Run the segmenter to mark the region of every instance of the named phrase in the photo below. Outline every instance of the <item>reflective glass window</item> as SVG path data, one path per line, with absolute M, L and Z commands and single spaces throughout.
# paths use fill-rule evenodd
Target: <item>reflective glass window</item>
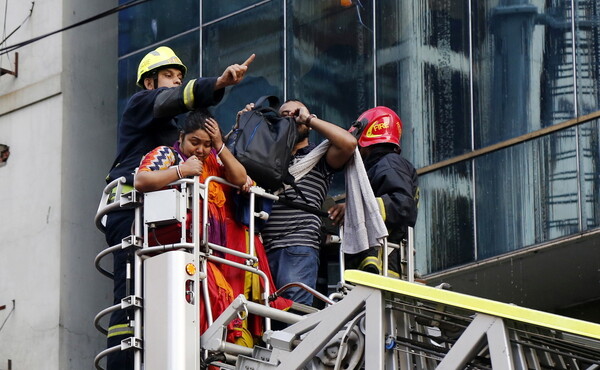
M 226 16 L 244 9 L 253 5 L 260 4 L 270 1 L 272 0 L 247 0 L 225 1 L 220 1 L 204 0 L 202 3 L 202 13 L 203 23 L 206 23 L 222 17 Z
M 600 122 L 597 120 L 580 125 L 579 129 L 580 167 L 580 177 L 582 196 L 582 226 L 584 230 L 588 230 L 596 228 L 600 226 L 600 178 L 598 175 L 600 171 Z
M 283 98 L 283 74 L 282 41 L 283 18 L 280 1 L 271 1 L 211 24 L 203 28 L 203 76 L 220 76 L 228 65 L 235 64 L 242 64 L 252 53 L 257 54 L 254 62 L 250 64 L 248 72 L 241 84 L 226 88 L 226 94 L 220 104 L 214 108 L 214 113 L 225 133 L 233 126 L 237 112 L 243 108 L 248 103 L 253 102 L 263 95 L 273 95 Z
M 397 111 L 403 120 L 404 131 L 413 133 L 410 141 L 404 138 L 403 146 L 417 166 L 423 166 L 471 151 L 471 125 L 470 112 L 468 3 L 462 0 L 442 0 L 444 1 L 377 2 L 377 91 L 378 105 L 385 105 Z
M 127 102 L 132 95 L 142 89 L 136 85 L 137 71 L 138 66 L 142 58 L 149 52 L 156 48 L 153 47 L 140 50 L 140 51 L 125 58 L 119 59 L 118 88 L 118 109 L 120 117 L 125 107 Z M 187 67 L 187 74 L 185 77 L 185 82 L 198 77 L 199 65 L 199 32 L 193 32 L 166 42 L 163 45 L 170 47 L 178 56 Z
M 570 1 L 533 1 L 529 3 L 480 1 L 473 3 L 473 55 L 475 148 L 480 148 L 572 118 L 574 114 L 573 59 L 571 55 Z
M 305 103 L 310 111 L 330 122 L 348 129 L 362 112 L 372 107 L 374 99 L 373 65 L 372 58 L 373 38 L 372 3 L 362 1 L 363 7 L 358 10 L 354 6 L 347 8 L 341 6 L 339 2 L 319 2 L 295 0 L 288 2 L 287 41 L 287 98 L 297 99 Z M 335 177 L 329 193 L 333 195 L 345 192 L 343 176 L 339 175 Z M 323 139 L 312 130 L 310 138 L 311 142 L 319 143 Z
M 585 115 L 595 111 L 600 110 L 600 23 L 600 7 L 597 1 L 577 1 L 575 14 L 576 40 L 577 83 L 579 115 Z
M 482 259 L 578 232 L 578 189 L 576 140 L 575 129 L 568 129 L 483 156 L 475 159 L 476 209 L 478 259 Z
M 373 102 L 372 31 L 373 24 L 372 17 L 371 2 L 363 2 L 358 14 L 355 7 L 344 8 L 337 2 L 295 0 L 288 2 L 287 54 L 288 60 L 287 87 L 287 97 L 301 100 L 315 113 L 327 120 L 347 128 L 363 111 L 372 107 Z
M 146 2 L 136 6 L 131 7 L 119 12 L 119 56 L 125 55 L 179 34 L 195 29 L 197 30 L 199 25 L 199 4 L 198 0 L 172 0 L 168 2 L 154 1 Z M 121 5 L 128 1 L 120 0 Z
M 419 176 L 420 198 L 418 218 L 415 231 L 416 266 L 421 274 L 431 273 L 475 261 L 474 239 L 473 194 L 471 162 L 463 162 L 423 175 Z

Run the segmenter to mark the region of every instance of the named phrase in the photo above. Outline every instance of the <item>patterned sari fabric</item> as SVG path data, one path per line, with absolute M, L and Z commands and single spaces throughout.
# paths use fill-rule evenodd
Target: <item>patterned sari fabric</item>
M 208 204 L 209 242 L 245 253 L 249 253 L 249 229 L 234 218 L 234 202 L 226 199 L 233 199 L 231 192 L 236 190 L 211 180 L 208 191 Z M 216 318 L 241 293 L 250 301 L 261 302 L 266 283 L 256 274 L 223 264 L 213 264 L 209 262 L 207 274 L 209 279 L 209 292 L 213 317 Z M 163 146 L 156 148 L 145 156 L 140 165 L 138 171 L 148 171 L 165 170 L 186 160 L 177 144 L 174 148 Z M 263 321 L 251 315 L 245 320 L 235 319 L 228 327 L 228 340 L 244 346 L 252 347 L 256 338 L 262 337 L 263 329 Z M 162 227 L 154 231 L 154 235 L 149 241 L 150 245 L 175 243 L 181 239 L 181 224 L 175 224 Z M 213 150 L 204 163 L 203 171 L 200 180 L 203 184 L 209 176 L 225 177 L 224 169 Z M 267 275 L 271 295 L 275 291 L 264 247 L 259 237 L 255 236 L 255 253 L 259 259 L 258 268 Z M 280 297 L 269 304 L 273 307 L 284 310 L 291 307 L 291 301 Z M 205 331 L 208 326 L 202 305 L 201 314 L 201 332 Z M 226 253 L 223 258 L 243 264 L 245 260 Z M 186 231 L 191 229 L 191 214 L 188 214 Z M 191 241 L 191 232 L 187 236 Z

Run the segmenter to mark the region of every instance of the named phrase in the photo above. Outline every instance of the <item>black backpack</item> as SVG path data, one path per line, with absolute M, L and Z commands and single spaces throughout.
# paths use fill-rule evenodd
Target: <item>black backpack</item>
M 295 186 L 294 179 L 288 172 L 292 150 L 296 142 L 297 132 L 295 120 L 291 117 L 281 117 L 276 109 L 279 105 L 279 99 L 274 96 L 263 96 L 257 100 L 253 109 L 240 115 L 237 129 L 232 132 L 227 143 L 227 147 L 245 168 L 249 176 L 261 187 L 268 191 L 276 191 L 285 184 Z

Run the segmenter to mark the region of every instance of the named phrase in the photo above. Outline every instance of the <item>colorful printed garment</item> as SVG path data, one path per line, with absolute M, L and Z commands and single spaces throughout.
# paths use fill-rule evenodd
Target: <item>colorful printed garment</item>
M 227 194 L 234 190 L 216 182 L 211 182 L 209 186 L 208 205 L 209 241 L 243 253 L 249 253 L 249 229 L 234 218 L 234 201 L 227 202 Z M 249 301 L 260 302 L 265 285 L 259 275 L 226 265 L 208 263 L 209 289 L 213 318 L 218 317 L 222 312 L 239 294 L 243 294 Z M 183 162 L 188 158 L 182 154 L 178 143 L 173 147 L 163 146 L 155 148 L 144 157 L 137 171 L 149 171 L 164 170 Z M 261 337 L 264 329 L 262 319 L 251 316 L 244 321 L 236 320 L 228 327 L 228 340 L 244 346 L 253 347 L 254 339 Z M 148 241 L 152 244 L 168 244 L 178 242 L 181 238 L 181 224 L 174 224 L 161 227 L 155 231 L 155 235 Z M 225 178 L 224 168 L 217 159 L 214 148 L 205 160 L 202 174 L 199 178 L 202 183 L 210 176 Z M 262 242 L 259 237 L 255 235 L 255 253 L 259 259 L 258 268 L 265 273 L 269 280 L 269 288 L 271 295 L 276 290 L 271 275 L 266 254 Z M 271 302 L 269 306 L 284 310 L 291 308 L 292 301 L 280 297 Z M 245 264 L 245 259 L 226 254 L 224 258 L 238 263 Z M 201 314 L 201 334 L 209 326 Z M 190 231 L 191 219 L 191 213 L 187 218 L 187 230 Z M 191 241 L 191 232 L 187 236 Z M 206 312 L 202 308 L 201 313 Z

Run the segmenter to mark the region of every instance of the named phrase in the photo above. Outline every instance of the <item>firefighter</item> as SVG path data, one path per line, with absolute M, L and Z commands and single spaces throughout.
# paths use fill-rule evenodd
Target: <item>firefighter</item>
M 387 107 L 380 106 L 364 111 L 349 131 L 357 137 L 359 150 L 364 163 L 368 178 L 379 205 L 380 211 L 389 233 L 388 242 L 400 244 L 407 234 L 408 227 L 414 227 L 416 220 L 419 195 L 417 172 L 412 164 L 401 155 L 400 141 L 402 132 L 402 122 L 396 113 Z M 354 255 L 346 254 L 346 267 L 359 269 L 378 274 L 382 274 L 382 248 L 371 248 Z M 401 270 L 400 251 L 396 248 L 389 256 L 388 276 L 400 278 Z M 343 210 L 330 209 L 331 217 L 339 221 L 339 213 L 343 214 Z
M 136 82 L 143 90 L 133 95 L 128 102 L 118 127 L 117 156 L 106 179 L 107 183 L 122 176 L 126 179 L 123 193 L 133 189 L 133 173 L 143 156 L 157 146 L 173 144 L 178 136 L 177 115 L 191 110 L 203 108 L 217 104 L 223 97 L 225 87 L 237 84 L 242 80 L 255 55 L 253 54 L 241 65 L 235 64 L 228 66 L 221 76 L 195 79 L 182 83 L 188 69 L 172 50 L 165 46 L 161 46 L 145 55 L 138 67 Z M 134 210 L 118 210 L 107 215 L 105 237 L 109 246 L 120 244 L 122 240 L 132 234 L 132 226 L 134 218 Z M 127 283 L 127 264 L 131 261 L 133 252 L 129 249 L 120 249 L 114 253 L 114 304 L 119 304 L 124 297 L 133 294 L 130 288 L 134 282 Z M 123 339 L 132 336 L 133 332 L 127 312 L 120 309 L 111 315 L 107 339 L 108 347 L 119 346 Z M 109 354 L 107 360 L 107 370 L 133 368 L 133 358 L 132 351 L 117 351 Z

